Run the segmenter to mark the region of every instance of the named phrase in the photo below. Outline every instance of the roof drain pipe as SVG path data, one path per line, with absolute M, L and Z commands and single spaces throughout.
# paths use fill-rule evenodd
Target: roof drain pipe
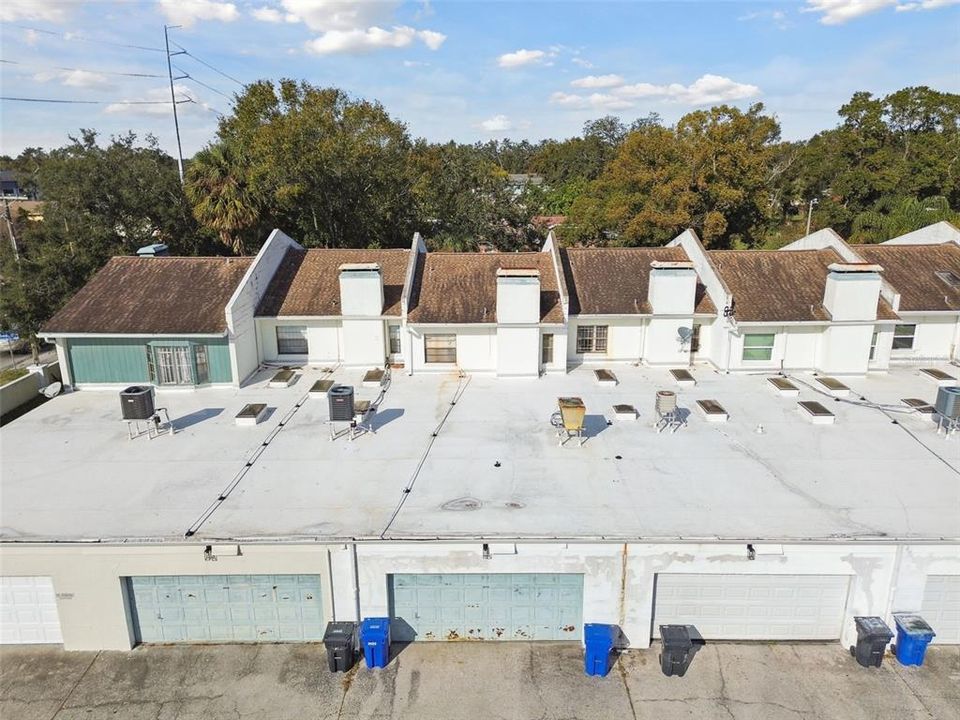
M 351 546 L 352 550 L 353 588 L 354 594 L 356 623 L 360 623 L 362 618 L 361 613 L 360 587 L 359 578 L 359 570 L 357 544 L 354 540 Z

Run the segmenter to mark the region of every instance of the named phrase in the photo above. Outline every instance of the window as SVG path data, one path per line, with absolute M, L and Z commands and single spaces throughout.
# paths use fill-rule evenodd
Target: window
M 875 359 L 877 340 L 878 342 L 878 331 L 874 329 L 872 336 L 870 349 L 869 356 L 869 360 L 872 361 Z
M 187 344 L 179 346 L 159 346 L 155 348 L 156 360 L 155 371 L 158 384 L 187 385 L 194 385 L 194 375 L 190 348 Z
M 276 327 L 277 349 L 279 355 L 308 355 L 308 346 L 305 326 L 293 326 L 281 325 Z
M 695 353 L 699 351 L 700 347 L 700 336 L 701 326 L 698 324 L 693 324 L 692 329 L 692 333 L 690 343 L 690 352 Z
M 775 341 L 775 333 L 762 333 L 760 334 L 748 334 L 744 335 L 744 339 L 742 360 L 747 361 L 768 361 L 772 359 L 773 349 Z
M 204 384 L 209 382 L 209 369 L 207 345 L 196 345 L 194 348 L 196 372 L 196 384 Z
M 400 329 L 400 325 L 388 325 L 388 335 L 389 351 L 390 355 L 397 356 L 401 355 Z
M 915 324 L 903 325 L 895 325 L 892 348 L 894 350 L 909 350 L 913 349 L 915 336 L 916 326 Z
M 938 271 L 934 273 L 945 283 L 952 288 L 960 288 L 960 277 L 956 274 L 950 271 Z
M 579 326 L 577 330 L 577 353 L 605 353 L 607 350 L 607 336 L 608 330 L 607 326 Z
M 425 351 L 425 363 L 456 363 L 456 335 L 452 334 L 444 334 L 440 335 L 424 335 Z
M 553 363 L 554 347 L 554 334 L 544 334 L 542 337 L 542 351 L 541 364 L 546 365 Z

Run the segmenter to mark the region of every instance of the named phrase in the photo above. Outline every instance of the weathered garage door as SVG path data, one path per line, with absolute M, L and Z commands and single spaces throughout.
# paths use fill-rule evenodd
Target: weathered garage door
M 844 576 L 759 575 L 659 574 L 656 579 L 653 637 L 659 637 L 659 624 L 693 624 L 705 639 L 761 640 L 826 640 L 840 638 L 850 580 Z
M 960 576 L 929 575 L 927 579 L 922 603 L 921 614 L 937 634 L 933 642 L 944 644 L 960 644 Z
M 152 576 L 132 577 L 128 579 L 133 614 L 140 642 L 289 642 L 321 640 L 324 629 L 320 577 L 315 575 L 225 575 L 221 576 Z
M 398 640 L 579 640 L 582 635 L 582 611 L 583 577 L 577 574 L 398 574 L 391 577 L 393 637 Z
M 0 644 L 62 643 L 62 638 L 53 584 L 50 577 L 9 577 L 0 577 Z

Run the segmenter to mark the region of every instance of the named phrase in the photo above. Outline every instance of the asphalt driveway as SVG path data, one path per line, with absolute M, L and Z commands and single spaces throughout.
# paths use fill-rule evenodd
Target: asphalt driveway
M 660 673 L 656 648 L 624 654 L 605 679 L 584 676 L 581 649 L 573 644 L 501 643 L 428 643 L 406 646 L 384 670 L 370 671 L 361 664 L 345 675 L 328 673 L 324 649 L 317 645 L 243 645 L 142 647 L 130 652 L 68 652 L 48 647 L 0 647 L 0 716 L 6 720 L 100 720 L 105 718 L 131 720 L 415 719 L 432 720 L 571 720 L 709 718 L 760 720 L 835 718 L 865 720 L 956 720 L 960 715 L 960 647 L 932 647 L 922 668 L 904 668 L 888 657 L 881 669 L 863 669 L 837 644 L 710 644 L 697 654 L 685 678 L 665 677 Z

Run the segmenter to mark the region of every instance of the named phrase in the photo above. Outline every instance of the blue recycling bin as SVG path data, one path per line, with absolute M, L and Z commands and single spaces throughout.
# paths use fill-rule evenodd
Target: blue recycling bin
M 360 637 L 366 664 L 368 668 L 382 668 L 387 666 L 390 658 L 390 620 L 386 617 L 364 618 L 361 624 Z
M 595 676 L 606 676 L 610 668 L 610 656 L 614 646 L 616 626 L 608 624 L 588 623 L 584 625 L 585 663 L 585 674 Z
M 923 664 L 926 648 L 935 636 L 935 632 L 930 626 L 920 615 L 912 613 L 894 613 L 893 617 L 895 622 L 897 634 L 895 652 L 896 659 L 903 665 L 919 666 Z

